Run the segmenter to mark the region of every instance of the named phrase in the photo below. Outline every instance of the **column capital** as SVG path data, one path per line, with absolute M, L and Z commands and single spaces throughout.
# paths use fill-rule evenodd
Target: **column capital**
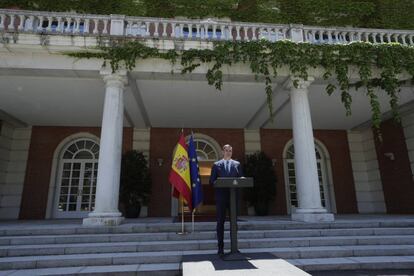
M 115 72 L 112 72 L 112 69 L 107 67 L 103 67 L 100 71 L 100 75 L 101 75 L 104 81 L 107 86 L 115 86 L 123 88 L 128 82 L 127 75 L 127 71 L 124 69 L 120 69 Z
M 289 91 L 293 89 L 303 90 L 307 90 L 309 86 L 313 83 L 314 79 L 314 77 L 310 76 L 308 76 L 307 80 L 291 76 L 284 82 L 283 87 Z

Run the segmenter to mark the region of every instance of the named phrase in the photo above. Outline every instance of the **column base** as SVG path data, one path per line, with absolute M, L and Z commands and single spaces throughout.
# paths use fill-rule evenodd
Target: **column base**
M 317 209 L 313 210 L 303 209 L 297 209 L 296 212 L 291 214 L 291 219 L 294 221 L 299 221 L 312 223 L 317 222 L 333 222 L 334 220 L 334 215 L 331 213 L 327 213 L 325 209 Z
M 89 214 L 89 217 L 83 219 L 83 223 L 81 223 L 85 226 L 116 226 L 121 224 L 124 219 L 119 212 L 113 213 L 95 213 L 93 212 Z

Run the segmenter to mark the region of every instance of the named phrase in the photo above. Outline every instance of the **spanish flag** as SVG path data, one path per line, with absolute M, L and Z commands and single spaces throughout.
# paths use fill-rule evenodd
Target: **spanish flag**
M 181 195 L 186 203 L 190 210 L 192 210 L 192 197 L 190 175 L 189 159 L 188 156 L 187 147 L 183 133 L 182 133 L 180 137 L 173 156 L 172 166 L 171 171 L 169 177 L 169 181 L 173 187 L 173 196 L 177 198 Z

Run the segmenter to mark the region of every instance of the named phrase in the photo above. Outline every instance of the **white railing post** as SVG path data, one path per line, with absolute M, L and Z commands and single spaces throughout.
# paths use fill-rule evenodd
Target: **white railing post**
M 304 42 L 303 33 L 303 25 L 295 25 L 291 24 L 290 27 L 289 31 L 288 29 L 290 39 L 295 42 Z
M 89 33 L 89 29 L 90 19 L 86 18 L 83 22 L 84 22 L 84 26 L 83 31 L 84 34 L 88 34 Z
M 196 38 L 199 39 L 200 37 L 200 24 L 196 24 Z
M 98 34 L 98 28 L 99 20 L 97 19 L 93 19 L 94 25 L 93 35 L 94 34 Z
M 15 16 L 14 14 L 10 14 L 9 16 L 10 20 L 10 22 L 8 26 L 8 30 L 10 31 L 14 31 L 15 29 L 14 23 L 15 21 Z
M 238 24 L 236 27 L 236 40 L 241 40 L 240 31 L 240 27 Z
M 104 19 L 103 21 L 104 25 L 103 27 L 102 34 L 108 34 L 108 24 L 109 20 L 108 19 Z
M 51 30 L 52 23 L 53 19 L 52 21 L 53 18 L 51 17 L 47 17 L 48 23 L 46 30 L 47 32 L 51 32 L 52 28 Z
M 256 41 L 257 39 L 256 35 L 257 27 L 253 27 L 251 28 L 252 34 L 252 38 L 251 39 L 252 41 Z
M 5 21 L 6 15 L 4 14 L 0 14 L 0 30 L 6 29 L 5 28 Z
M 115 15 L 111 14 L 110 17 L 110 35 L 114 35 L 121 36 L 125 34 L 124 25 L 125 20 L 125 16 L 119 15 Z
M 156 37 L 159 37 L 159 22 L 153 22 L 154 26 L 154 35 L 152 36 Z
M 24 25 L 25 17 L 24 15 L 19 15 L 19 20 L 20 20 L 18 28 L 19 31 L 22 31 L 24 29 Z
M 145 29 L 146 27 L 145 32 L 145 36 L 148 37 L 150 36 L 150 22 L 145 22 Z
M 37 32 L 42 32 L 43 30 L 42 26 L 43 24 L 44 16 L 39 16 L 38 19 L 39 21 L 37 27 Z
M 218 39 L 216 33 L 216 31 L 217 25 L 213 24 L 212 27 L 213 32 L 212 37 L 214 39 Z
M 167 37 L 167 26 L 168 26 L 166 22 L 163 23 L 163 28 L 162 37 Z

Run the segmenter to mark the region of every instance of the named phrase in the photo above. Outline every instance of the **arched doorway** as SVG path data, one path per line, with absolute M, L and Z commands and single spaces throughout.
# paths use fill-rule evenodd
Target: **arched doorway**
M 96 182 L 98 166 L 99 152 L 99 145 L 93 139 L 87 138 L 78 138 L 68 143 L 63 149 L 59 157 L 57 176 L 57 182 L 55 194 L 53 218 L 79 218 L 86 217 L 88 213 L 94 210 L 96 187 Z
M 214 188 L 209 184 L 209 180 L 212 166 L 219 158 L 219 153 L 216 145 L 210 141 L 204 138 L 197 138 L 197 135 L 194 140 L 196 148 L 197 155 L 200 171 L 201 182 L 203 186 L 203 194 L 204 198 L 203 203 L 197 211 L 197 213 L 206 214 L 215 213 Z
M 336 212 L 336 211 L 332 181 L 329 155 L 325 147 L 319 141 L 315 141 L 315 152 L 317 163 L 317 168 L 322 206 L 329 212 Z M 288 214 L 292 213 L 298 206 L 296 185 L 295 164 L 294 160 L 295 154 L 293 142 L 291 140 L 285 148 L 283 158 L 284 156 L 284 165 L 285 185 L 287 206 Z

